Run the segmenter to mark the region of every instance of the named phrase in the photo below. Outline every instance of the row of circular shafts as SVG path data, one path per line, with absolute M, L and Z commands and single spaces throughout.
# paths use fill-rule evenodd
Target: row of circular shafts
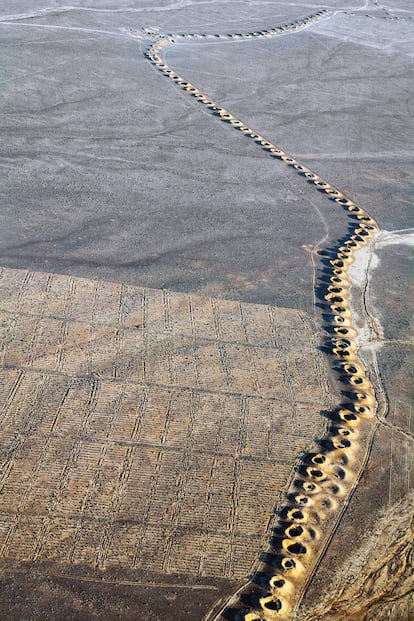
M 308 16 L 268 30 L 254 31 L 247 33 L 207 34 L 207 33 L 177 33 L 161 34 L 146 28 L 145 32 L 154 38 L 163 39 L 172 43 L 185 39 L 211 39 L 215 40 L 248 39 L 267 37 L 267 38 L 299 30 L 327 16 L 330 12 L 326 8 Z
M 340 407 L 326 438 L 325 447 L 320 452 L 307 455 L 298 471 L 300 478 L 295 481 L 296 488 L 280 513 L 282 517 L 276 552 L 279 559 L 277 572 L 269 571 L 265 590 L 253 608 L 241 610 L 238 619 L 246 621 L 271 621 L 289 619 L 298 599 L 298 593 L 314 560 L 313 550 L 321 536 L 320 524 L 337 510 L 338 498 L 345 495 L 355 479 L 352 463 L 358 453 L 359 428 L 363 419 L 375 418 L 376 400 L 373 387 L 359 358 L 355 331 L 352 325 L 352 314 L 349 301 L 350 287 L 348 272 L 356 251 L 366 245 L 378 229 L 376 222 L 362 209 L 317 175 L 258 134 L 223 108 L 212 101 L 194 86 L 177 74 L 160 58 L 159 53 L 164 46 L 186 35 L 171 35 L 165 36 L 153 34 L 157 39 L 145 55 L 158 69 L 217 116 L 253 140 L 272 157 L 281 160 L 294 169 L 312 185 L 350 213 L 355 223 L 352 233 L 329 259 L 328 282 L 324 296 L 328 314 L 328 346 L 335 360 L 335 366 L 351 397 L 349 401 Z M 326 11 L 321 11 L 296 23 L 267 31 L 234 36 L 243 37 L 275 35 L 288 29 L 297 29 L 325 15 Z M 227 38 L 231 35 L 188 35 L 194 37 L 210 36 Z

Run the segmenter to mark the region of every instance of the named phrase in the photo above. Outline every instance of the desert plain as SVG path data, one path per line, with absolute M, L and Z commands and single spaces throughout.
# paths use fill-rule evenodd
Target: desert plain
M 347 272 L 354 343 L 375 397 L 375 416 L 362 427 L 359 451 L 333 515 L 317 523 L 313 556 L 300 582 L 289 619 L 410 620 L 414 614 L 412 588 L 413 300 L 413 133 L 412 124 L 414 8 L 409 0 L 343 2 L 172 0 L 82 0 L 33 3 L 26 0 L 3 0 L 0 9 L 1 90 L 0 301 L 1 356 L 0 365 L 0 618 L 5 621 L 66 620 L 240 621 L 262 614 L 244 589 L 266 596 L 269 587 L 259 584 L 263 562 L 305 460 L 325 446 L 335 410 L 345 395 L 326 338 L 326 305 L 320 294 L 329 273 L 329 258 L 350 237 L 351 215 L 287 163 L 276 158 L 159 70 L 145 55 L 156 41 L 165 40 L 161 61 L 215 103 L 350 199 L 375 221 L 379 230 L 356 254 Z M 262 619 L 288 618 L 269 608 Z

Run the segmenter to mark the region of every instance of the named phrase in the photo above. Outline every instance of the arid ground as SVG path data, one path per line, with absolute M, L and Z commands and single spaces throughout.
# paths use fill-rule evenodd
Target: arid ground
M 312 2 L 195 0 L 49 0 L 3 0 L 0 7 L 0 186 L 0 620 L 241 621 L 291 619 L 299 621 L 408 621 L 414 617 L 412 544 L 413 520 L 413 211 L 413 70 L 414 8 L 410 0 Z M 288 594 L 261 608 L 280 557 L 273 553 L 288 510 L 299 502 L 292 491 L 298 484 L 312 507 L 306 471 L 310 457 L 333 454 L 333 433 L 343 433 L 341 402 L 372 397 L 372 416 L 353 429 L 358 448 L 337 472 L 339 497 L 313 514 L 303 573 Z M 330 336 L 341 312 L 350 328 L 348 347 L 363 370 L 361 395 L 339 375 Z M 338 277 L 347 283 L 344 307 L 330 306 L 328 281 L 355 233 L 357 213 L 376 229 L 360 247 Z

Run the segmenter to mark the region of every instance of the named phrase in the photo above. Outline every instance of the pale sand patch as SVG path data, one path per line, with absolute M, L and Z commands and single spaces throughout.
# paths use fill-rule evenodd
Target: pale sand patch
M 374 298 L 370 293 L 371 278 L 373 271 L 377 269 L 381 263 L 379 251 L 388 246 L 395 245 L 403 245 L 414 246 L 414 233 L 413 228 L 393 231 L 380 230 L 373 238 L 371 242 L 354 253 L 355 260 L 349 269 L 349 276 L 352 287 L 356 287 L 365 292 L 364 294 L 365 301 L 364 305 L 357 302 L 355 297 L 350 296 L 350 303 L 354 320 L 354 327 L 357 332 L 357 341 L 360 347 L 378 348 L 382 345 L 381 340 L 384 336 L 384 330 L 381 321 L 381 311 L 374 305 Z

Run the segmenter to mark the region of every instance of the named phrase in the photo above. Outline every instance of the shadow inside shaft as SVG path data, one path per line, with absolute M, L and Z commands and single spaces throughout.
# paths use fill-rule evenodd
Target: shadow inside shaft
M 240 608 L 230 607 L 225 609 L 221 616 L 227 621 L 244 621 L 246 613 L 250 611 L 244 607 L 244 609 Z M 260 617 L 258 617 L 258 621 L 261 621 Z

